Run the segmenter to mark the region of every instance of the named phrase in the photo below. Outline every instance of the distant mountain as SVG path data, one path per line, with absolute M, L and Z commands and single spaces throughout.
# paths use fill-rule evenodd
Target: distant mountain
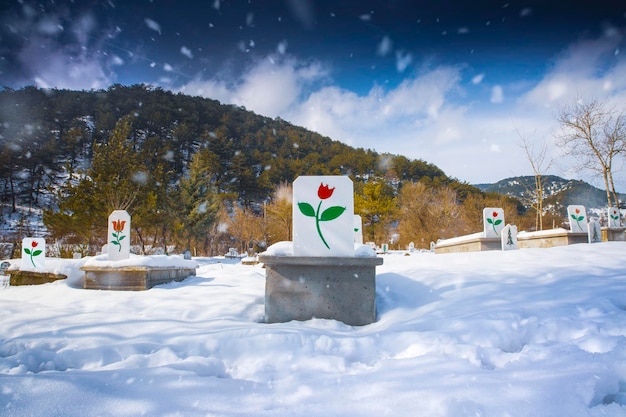
M 543 205 L 554 205 L 564 207 L 574 204 L 578 204 L 583 205 L 587 208 L 603 208 L 607 206 L 607 201 L 606 192 L 580 180 L 570 180 L 562 178 L 558 176 L 548 175 L 543 177 L 544 191 L 546 198 Z M 530 201 L 534 192 L 535 185 L 533 176 L 519 176 L 505 179 L 493 184 L 475 184 L 474 186 L 486 192 L 493 192 L 517 198 L 525 204 Z M 620 201 L 624 201 L 626 195 L 619 194 Z

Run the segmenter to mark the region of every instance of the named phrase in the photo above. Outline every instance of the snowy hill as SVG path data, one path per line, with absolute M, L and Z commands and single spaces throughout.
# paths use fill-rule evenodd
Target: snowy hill
M 544 188 L 544 194 L 546 198 L 545 205 L 557 205 L 561 207 L 565 207 L 571 204 L 581 204 L 588 208 L 603 208 L 607 206 L 606 190 L 601 190 L 583 181 L 565 179 L 557 176 L 549 175 L 543 176 Z M 504 179 L 494 184 L 475 184 L 476 187 L 486 192 L 494 192 L 516 198 L 522 201 L 526 201 L 530 200 L 535 187 L 533 176 L 521 176 Z M 620 193 L 620 200 L 624 201 L 626 196 Z
M 178 416 L 403 416 L 453 417 L 472 416 L 543 417 L 566 416 L 626 416 L 626 242 L 612 242 L 543 249 L 446 254 L 392 252 L 377 269 L 377 322 L 367 326 L 353 327 L 329 320 L 263 324 L 265 271 L 260 265 L 246 266 L 220 258 L 200 258 L 197 276 L 142 292 L 120 292 L 81 290 L 77 267 L 86 260 L 63 260 L 57 269 L 71 276 L 68 280 L 37 286 L 0 289 L 3 317 L 0 329 L 0 413 L 3 417 Z

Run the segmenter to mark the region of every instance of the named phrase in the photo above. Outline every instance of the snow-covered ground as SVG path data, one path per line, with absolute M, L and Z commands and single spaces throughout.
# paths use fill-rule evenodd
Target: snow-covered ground
M 71 275 L 68 280 L 37 286 L 0 289 L 0 416 L 313 416 L 450 416 L 537 416 L 626 416 L 626 243 L 611 242 L 545 249 L 437 255 L 429 253 L 390 253 L 377 271 L 378 322 L 357 328 L 325 319 L 264 325 L 264 268 L 200 258 L 197 276 L 142 292 L 81 290 L 77 266 L 86 261 L 66 260 L 57 269 Z

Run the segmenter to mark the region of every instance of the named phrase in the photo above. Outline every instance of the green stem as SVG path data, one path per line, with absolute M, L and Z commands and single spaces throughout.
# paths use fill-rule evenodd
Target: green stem
M 33 264 L 33 268 L 34 266 L 36 269 L 36 264 L 34 262 L 32 252 L 31 252 L 30 256 L 31 262 Z
M 323 235 L 321 231 L 319 223 L 320 223 L 319 218 L 319 214 L 322 202 L 321 200 L 320 202 L 317 209 L 315 219 L 316 217 L 316 226 L 318 233 L 324 244 L 329 250 L 330 248 Z

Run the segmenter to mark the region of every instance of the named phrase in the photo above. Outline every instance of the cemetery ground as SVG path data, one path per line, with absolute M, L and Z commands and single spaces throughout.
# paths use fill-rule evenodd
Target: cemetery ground
M 263 322 L 265 271 L 261 265 L 242 265 L 236 258 L 194 258 L 199 265 L 195 276 L 139 292 L 83 290 L 79 268 L 86 260 L 48 260 L 55 270 L 69 278 L 49 284 L 0 289 L 2 324 L 0 331 L 0 416 L 305 416 L 551 416 L 626 416 L 626 242 L 608 242 L 537 249 L 446 254 L 394 252 L 384 255 L 384 264 L 377 268 L 377 321 L 366 326 L 349 326 L 337 321 L 318 319 L 269 324 Z

